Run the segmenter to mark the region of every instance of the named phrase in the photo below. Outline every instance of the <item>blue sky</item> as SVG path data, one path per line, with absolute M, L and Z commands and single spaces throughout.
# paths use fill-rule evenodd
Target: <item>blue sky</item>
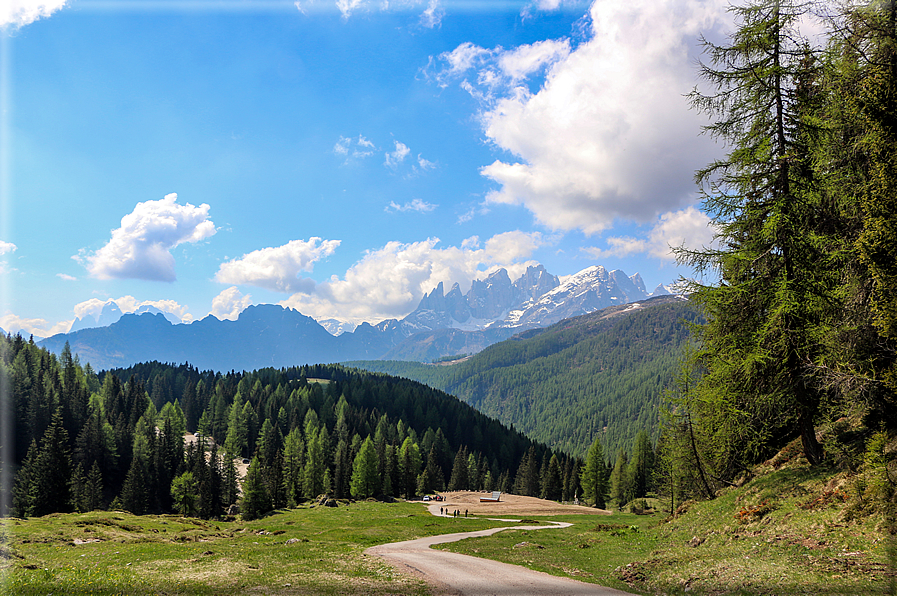
M 374 322 L 407 314 L 440 281 L 462 285 L 503 266 L 514 276 L 536 261 L 561 277 L 595 264 L 642 275 L 649 289 L 691 272 L 674 265 L 668 243 L 698 246 L 711 240 L 706 217 L 698 208 L 692 173 L 720 152 L 710 139 L 699 135 L 704 118 L 690 110 L 684 96 L 696 82 L 697 35 L 718 35 L 727 28 L 726 4 L 715 0 L 537 1 L 414 0 L 186 1 L 7 0 L 0 9 L 2 31 L 0 268 L 3 276 L 0 328 L 43 335 L 66 330 L 74 317 L 94 314 L 110 298 L 126 312 L 148 302 L 189 321 L 206 317 L 233 318 L 249 304 L 279 303 L 320 319 Z

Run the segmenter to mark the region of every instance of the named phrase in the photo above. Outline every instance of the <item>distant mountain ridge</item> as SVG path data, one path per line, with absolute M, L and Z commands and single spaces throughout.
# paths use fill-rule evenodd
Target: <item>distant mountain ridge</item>
M 107 303 L 96 318 L 77 319 L 70 332 L 45 339 L 39 344 L 58 353 L 67 341 L 74 353 L 97 369 L 120 367 L 151 360 L 174 363 L 188 362 L 200 368 L 221 371 L 290 366 L 351 360 L 389 359 L 426 361 L 461 353 L 474 353 L 527 329 L 535 329 L 609 306 L 638 301 L 659 293 L 670 294 L 663 285 L 649 295 L 640 276 L 593 266 L 561 281 L 539 265 L 530 267 L 514 282 L 503 268 L 483 280 L 474 281 L 465 295 L 455 283 L 447 294 L 442 283 L 422 298 L 417 308 L 403 319 L 388 319 L 374 325 L 365 322 L 353 328 L 333 319 L 321 323 L 297 311 L 272 304 L 250 306 L 234 321 L 217 319 L 211 315 L 190 324 L 177 324 L 178 318 L 147 305 L 135 313 L 123 314 L 114 302 Z M 91 324 L 114 319 L 110 325 L 97 327 Z
M 603 266 L 591 266 L 561 281 L 546 271 L 542 265 L 528 267 L 519 279 L 512 282 L 506 269 L 499 269 L 484 280 L 475 280 L 467 294 L 463 296 L 457 283 L 445 294 L 442 282 L 430 293 L 424 296 L 415 310 L 400 321 L 406 333 L 450 328 L 471 331 L 495 328 L 541 328 L 567 318 L 589 313 L 612 305 L 629 303 L 671 293 L 663 284 L 649 294 L 639 273 L 630 277 L 620 270 L 608 271 Z

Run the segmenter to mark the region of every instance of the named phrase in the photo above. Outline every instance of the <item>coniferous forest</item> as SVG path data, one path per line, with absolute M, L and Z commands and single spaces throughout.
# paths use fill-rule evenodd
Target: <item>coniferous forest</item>
M 15 473 L 11 513 L 22 516 L 113 507 L 136 513 L 173 512 L 210 518 L 224 515 L 229 505 L 240 502 L 244 519 L 325 495 L 335 498 L 409 498 L 439 490 L 500 490 L 561 500 L 580 494 L 580 460 L 554 452 L 447 395 L 415 382 L 330 365 L 226 374 L 199 371 L 188 365 L 176 366 L 150 363 L 96 374 L 87 363 L 83 368 L 66 347 L 59 357 L 17 336 L 0 339 L 0 362 L 11 391 L 12 440 L 2 465 Z M 239 483 L 238 466 L 251 460 L 245 478 Z

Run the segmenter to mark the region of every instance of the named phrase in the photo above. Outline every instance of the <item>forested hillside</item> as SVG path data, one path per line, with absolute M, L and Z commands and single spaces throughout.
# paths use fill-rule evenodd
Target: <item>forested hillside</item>
M 250 517 L 326 493 L 334 498 L 409 496 L 445 489 L 494 489 L 569 499 L 579 488 L 579 461 L 552 451 L 452 397 L 416 382 L 329 365 L 226 374 L 199 371 L 188 365 L 141 364 L 131 368 L 95 373 L 89 364 L 82 366 L 66 347 L 59 357 L 18 336 L 0 336 L 0 372 L 7 380 L 11 395 L 8 418 L 12 432 L 11 449 L 4 449 L 3 470 L 15 470 L 13 513 L 30 516 L 62 511 L 120 507 L 135 513 L 179 511 L 204 517 L 220 516 L 239 497 L 236 466 L 242 458 L 253 458 L 242 487 L 243 515 Z M 183 441 L 186 433 L 199 433 L 195 441 Z
M 683 347 L 689 337 L 689 323 L 699 320 L 697 309 L 681 298 L 667 296 L 625 306 L 615 306 L 587 315 L 566 320 L 545 329 L 529 331 L 490 347 L 466 360 L 450 365 L 426 365 L 417 363 L 380 361 L 354 362 L 349 365 L 415 379 L 453 394 L 483 412 L 556 449 L 582 457 L 596 437 L 601 437 L 606 453 L 612 457 L 621 449 L 630 451 L 639 431 L 646 430 L 656 436 L 664 393 L 671 385 Z

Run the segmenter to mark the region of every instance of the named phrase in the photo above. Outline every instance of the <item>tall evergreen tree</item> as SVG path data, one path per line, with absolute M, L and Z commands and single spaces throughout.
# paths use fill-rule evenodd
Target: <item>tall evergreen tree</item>
M 352 496 L 358 499 L 363 499 L 376 495 L 379 489 L 378 458 L 374 442 L 367 436 L 354 460 L 350 486 Z
M 243 483 L 243 498 L 241 504 L 241 513 L 244 520 L 253 520 L 261 517 L 272 510 L 273 506 L 265 485 L 257 458 L 252 460 Z
M 541 480 L 541 498 L 549 500 L 559 501 L 562 497 L 563 487 L 561 477 L 560 465 L 556 454 L 553 454 L 548 462 Z
M 462 447 L 457 453 L 455 457 L 451 475 L 448 486 L 449 491 L 467 490 L 469 485 L 466 447 Z
M 583 490 L 583 499 L 592 502 L 594 507 L 605 509 L 608 492 L 608 479 L 603 450 L 600 440 L 597 436 L 588 450 L 582 470 L 581 483 Z
M 34 464 L 29 487 L 31 495 L 31 509 L 28 515 L 41 516 L 55 512 L 66 512 L 70 510 L 70 501 L 71 457 L 69 447 L 69 436 L 63 425 L 61 409 L 57 409 L 41 441 L 39 451 Z
M 731 476 L 792 432 L 802 438 L 804 453 L 811 463 L 819 463 L 823 454 L 814 427 L 825 393 L 809 366 L 818 359 L 824 328 L 825 297 L 819 294 L 832 270 L 825 227 L 827 211 L 818 201 L 818 185 L 810 165 L 810 148 L 817 131 L 806 101 L 818 66 L 795 28 L 804 7 L 789 0 L 755 0 L 732 8 L 739 24 L 725 46 L 703 41 L 710 60 L 701 66 L 701 75 L 713 91 L 709 94 L 696 90 L 690 95 L 694 108 L 718 118 L 705 131 L 728 145 L 731 151 L 696 174 L 702 186 L 704 210 L 712 216 L 718 248 L 679 252 L 681 259 L 699 270 L 719 273 L 719 284 L 694 286 L 693 298 L 704 307 L 706 316 L 699 362 L 706 372 L 695 389 L 701 394 L 708 432 L 715 435 L 713 461 L 720 476 Z

